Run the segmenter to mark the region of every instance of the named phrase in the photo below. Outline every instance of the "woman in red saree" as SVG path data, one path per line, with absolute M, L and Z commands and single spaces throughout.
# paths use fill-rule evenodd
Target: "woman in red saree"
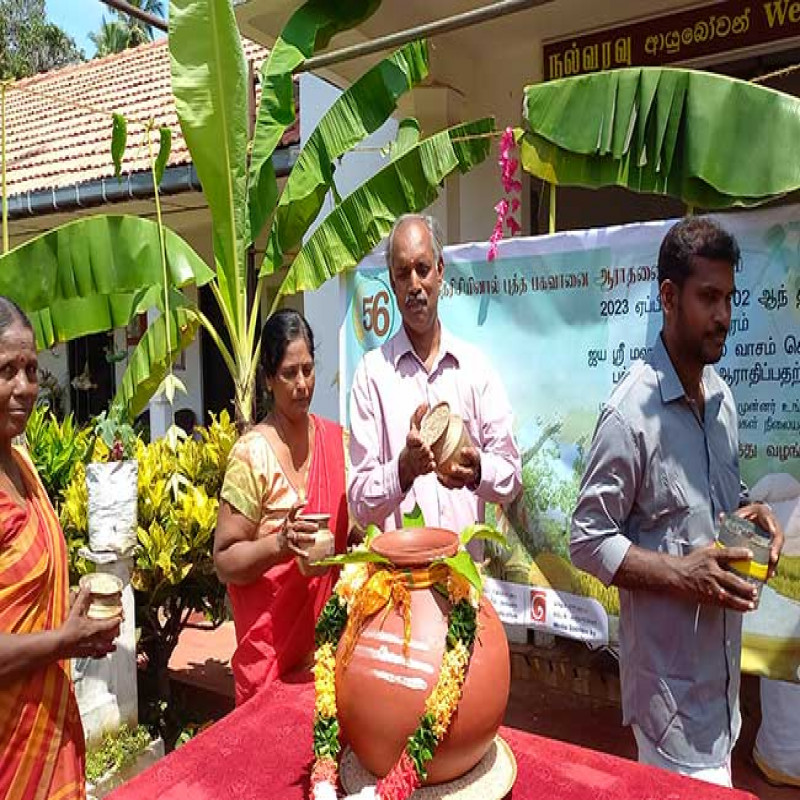
M 238 705 L 277 678 L 306 665 L 313 654 L 315 620 L 331 594 L 336 575 L 332 569 L 306 578 L 298 567 L 297 558 L 306 558 L 302 545 L 312 542 L 316 525 L 297 516 L 298 511 L 330 514 L 330 530 L 334 533 L 336 552 L 343 552 L 347 543 L 349 520 L 345 491 L 345 450 L 341 426 L 308 413 L 314 389 L 314 337 L 305 319 L 296 311 L 284 310 L 272 315 L 263 328 L 261 351 L 268 389 L 274 400 L 273 410 L 257 425 L 238 440 L 232 451 L 223 484 L 214 548 L 215 565 L 220 579 L 228 585 L 237 636 L 237 647 L 232 660 Z
M 120 620 L 93 621 L 86 616 L 89 603 L 88 590 L 81 593 L 70 611 L 66 546 L 62 530 L 35 469 L 23 450 L 11 445 L 14 438 L 23 432 L 37 396 L 37 361 L 32 327 L 22 311 L 8 299 L 0 297 L 0 797 L 22 800 L 68 800 L 85 797 L 84 736 L 68 669 L 70 657 L 100 656 L 112 651 Z

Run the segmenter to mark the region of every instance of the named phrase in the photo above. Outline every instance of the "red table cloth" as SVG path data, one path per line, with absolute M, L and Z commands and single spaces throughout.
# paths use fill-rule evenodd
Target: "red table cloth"
M 309 677 L 293 682 L 275 682 L 272 686 L 108 796 L 114 800 L 300 800 L 308 798 L 312 740 L 313 680 Z M 754 796 L 742 791 L 724 789 L 626 760 L 503 726 L 500 732 L 516 756 L 518 771 L 516 783 L 508 797 L 518 800 L 537 797 L 546 800 L 663 800 L 754 800 Z

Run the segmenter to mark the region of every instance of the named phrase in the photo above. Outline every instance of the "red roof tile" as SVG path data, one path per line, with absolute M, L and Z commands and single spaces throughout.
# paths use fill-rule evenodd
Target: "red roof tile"
M 35 76 L 11 85 L 6 95 L 7 189 L 9 197 L 24 192 L 56 188 L 113 176 L 111 155 L 112 113 L 121 113 L 128 121 L 128 138 L 122 173 L 149 170 L 143 125 L 152 117 L 157 126 L 169 126 L 172 131 L 172 148 L 168 166 L 190 164 L 191 160 L 178 120 L 171 88 L 168 42 L 163 38 L 117 54 Z M 243 40 L 245 55 L 256 74 L 267 51 L 253 42 Z M 285 132 L 282 144 L 292 144 L 299 140 L 297 124 Z

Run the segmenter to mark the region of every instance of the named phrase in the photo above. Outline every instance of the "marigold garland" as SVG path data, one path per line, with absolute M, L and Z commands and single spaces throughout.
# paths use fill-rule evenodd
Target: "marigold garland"
M 311 800 L 335 800 L 338 777 L 337 761 L 340 749 L 335 690 L 335 650 L 346 628 L 351 638 L 353 625 L 348 627 L 349 612 L 356 609 L 353 622 L 358 628 L 368 615 L 362 612 L 372 607 L 366 596 L 379 585 L 388 584 L 392 604 L 400 605 L 407 625 L 410 603 L 404 592 L 398 589 L 397 574 L 377 577 L 375 566 L 359 564 L 343 572 L 332 596 L 324 608 L 317 624 L 314 674 L 315 682 L 314 747 L 315 762 L 311 774 Z M 445 652 L 436 685 L 425 703 L 425 711 L 398 761 L 386 776 L 378 782 L 374 792 L 376 800 L 406 800 L 427 776 L 427 765 L 447 732 L 460 700 L 477 628 L 477 597 L 462 578 L 449 571 L 442 585 L 452 605 L 448 623 Z

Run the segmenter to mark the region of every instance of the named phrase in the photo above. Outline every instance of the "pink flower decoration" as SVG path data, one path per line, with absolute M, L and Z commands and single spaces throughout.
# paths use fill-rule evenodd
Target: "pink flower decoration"
M 500 200 L 494 207 L 497 217 L 494 229 L 490 239 L 490 244 L 487 254 L 487 260 L 492 261 L 496 258 L 498 250 L 498 243 L 503 237 L 504 227 L 508 229 L 511 236 L 521 233 L 521 226 L 515 215 L 519 210 L 521 205 L 518 197 L 507 197 Z M 513 128 L 507 127 L 501 136 L 499 165 L 501 169 L 501 182 L 506 195 L 520 194 L 523 185 L 515 176 L 519 168 L 519 160 L 511 155 L 515 146 Z
M 512 236 L 519 234 L 521 231 L 521 226 L 514 217 L 509 215 L 505 220 L 507 228 Z

